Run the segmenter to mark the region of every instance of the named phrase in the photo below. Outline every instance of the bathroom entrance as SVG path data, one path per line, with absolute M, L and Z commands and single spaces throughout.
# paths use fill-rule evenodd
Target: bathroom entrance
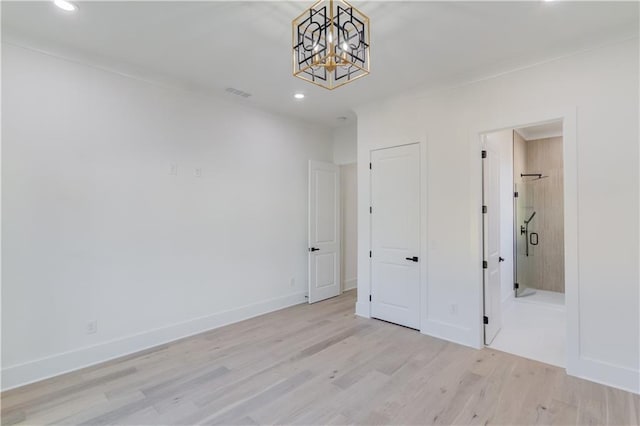
M 563 126 L 561 120 L 538 125 L 503 130 L 482 135 L 483 151 L 483 203 L 484 277 L 485 345 L 500 350 L 562 367 L 566 366 L 566 338 L 564 236 Z

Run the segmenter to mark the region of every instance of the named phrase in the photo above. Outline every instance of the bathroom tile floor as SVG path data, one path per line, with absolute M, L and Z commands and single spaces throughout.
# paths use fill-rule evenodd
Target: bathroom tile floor
M 489 346 L 494 349 L 528 358 L 560 367 L 566 367 L 566 316 L 564 302 L 564 294 L 538 290 L 526 290 L 533 293 L 512 300 L 508 303 L 503 305 L 502 320 L 502 328 Z

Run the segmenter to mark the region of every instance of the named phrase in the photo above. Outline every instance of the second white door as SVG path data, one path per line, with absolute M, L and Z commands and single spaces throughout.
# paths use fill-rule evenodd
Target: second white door
M 420 248 L 420 148 L 418 143 L 396 147 L 372 151 L 371 156 L 371 311 L 372 317 L 417 329 L 420 325 L 420 264 L 421 259 Z
M 500 155 L 499 148 L 495 145 L 498 141 L 488 140 L 485 145 L 484 153 L 482 157 L 483 185 L 483 266 L 484 277 L 483 282 L 484 306 L 484 336 L 485 344 L 489 345 L 494 339 L 501 327 L 501 316 L 500 295 L 501 285 L 500 262 L 504 259 L 500 258 Z
M 308 302 L 312 303 L 339 295 L 341 287 L 340 278 L 340 215 L 339 168 L 334 164 L 316 161 L 309 161 L 309 220 L 308 224 L 309 238 L 309 287 Z

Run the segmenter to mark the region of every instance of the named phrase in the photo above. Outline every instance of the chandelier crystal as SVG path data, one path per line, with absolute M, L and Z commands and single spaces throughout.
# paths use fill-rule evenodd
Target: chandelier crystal
M 293 21 L 293 75 L 330 90 L 334 89 L 369 74 L 369 50 L 370 45 L 369 26 L 369 18 L 344 0 L 320 0 Z

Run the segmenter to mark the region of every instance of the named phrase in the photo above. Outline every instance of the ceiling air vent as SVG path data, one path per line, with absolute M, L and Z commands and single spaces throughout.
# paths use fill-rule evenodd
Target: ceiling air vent
M 252 96 L 251 94 L 231 87 L 227 87 L 229 88 L 226 88 L 226 92 L 245 98 Z

